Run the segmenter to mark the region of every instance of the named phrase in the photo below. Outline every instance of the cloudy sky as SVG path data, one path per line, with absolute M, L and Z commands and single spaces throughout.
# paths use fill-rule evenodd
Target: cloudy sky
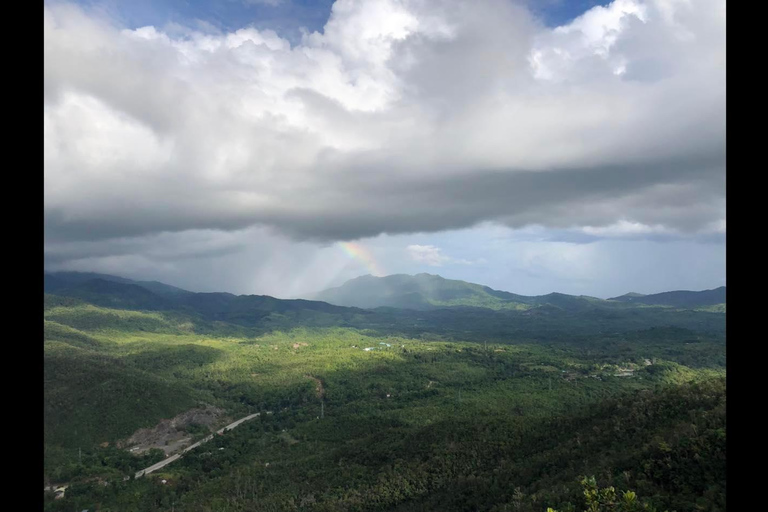
M 523 294 L 558 292 L 608 297 L 624 293 L 713 288 L 725 284 L 725 0 L 543 0 L 336 0 L 111 1 L 45 2 L 44 20 L 45 269 L 93 271 L 161 281 L 194 290 L 300 297 L 359 275 L 427 272 Z

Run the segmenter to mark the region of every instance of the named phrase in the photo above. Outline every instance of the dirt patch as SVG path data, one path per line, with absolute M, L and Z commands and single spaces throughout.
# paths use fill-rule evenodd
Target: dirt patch
M 224 410 L 211 406 L 207 406 L 203 408 L 195 408 L 180 414 L 173 418 L 161 420 L 159 424 L 152 428 L 139 429 L 127 439 L 118 443 L 119 448 L 128 448 L 130 452 L 139 455 L 153 448 L 163 449 L 167 456 L 180 451 L 191 443 L 194 434 L 211 432 L 221 421 L 224 414 Z
M 324 393 L 325 393 L 323 385 L 323 382 L 318 378 L 308 374 L 306 374 L 305 377 L 314 380 L 316 384 L 316 393 L 317 397 L 321 399 L 324 398 Z
M 303 342 L 298 342 L 300 343 L 294 343 L 293 346 L 294 349 L 297 349 L 303 346 L 308 346 L 308 344 Z

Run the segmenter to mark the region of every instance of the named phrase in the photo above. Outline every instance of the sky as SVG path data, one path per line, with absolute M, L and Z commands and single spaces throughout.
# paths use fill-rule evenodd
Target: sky
M 46 270 L 92 271 L 160 281 L 191 290 L 301 298 L 359 275 L 427 272 L 527 295 L 557 292 L 603 297 L 680 289 L 699 290 L 725 286 L 725 0 L 512 1 L 508 0 L 336 0 L 113 1 L 45 2 L 44 13 L 44 258 Z

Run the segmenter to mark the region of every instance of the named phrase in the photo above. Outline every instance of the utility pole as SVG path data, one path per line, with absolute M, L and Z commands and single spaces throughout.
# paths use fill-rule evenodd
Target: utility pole
M 78 450 L 79 454 L 79 464 L 82 464 L 82 456 L 81 449 L 80 446 Z

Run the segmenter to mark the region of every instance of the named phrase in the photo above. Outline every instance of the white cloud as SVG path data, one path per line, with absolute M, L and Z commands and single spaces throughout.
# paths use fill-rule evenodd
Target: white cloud
M 406 247 L 406 250 L 409 256 L 413 261 L 426 264 L 432 266 L 438 267 L 444 264 L 453 264 L 468 265 L 481 264 L 487 262 L 483 258 L 473 261 L 465 259 L 451 257 L 443 254 L 441 248 L 431 245 L 423 245 L 413 244 Z
M 405 249 L 408 251 L 409 255 L 414 261 L 424 263 L 431 266 L 442 266 L 443 263 L 451 260 L 450 258 L 441 254 L 441 249 L 437 247 L 429 245 L 410 245 Z
M 466 227 L 484 220 L 499 220 L 515 226 L 531 224 L 605 227 L 620 221 L 688 230 L 718 223 L 722 216 L 724 153 L 724 2 L 720 0 L 663 1 L 617 0 L 605 7 L 595 7 L 566 26 L 550 29 L 538 26 L 523 7 L 499 0 L 466 3 L 450 0 L 429 4 L 416 0 L 338 0 L 323 33 L 306 34 L 296 47 L 272 31 L 247 27 L 230 33 L 145 27 L 130 31 L 74 5 L 57 4 L 44 7 L 45 216 L 47 236 L 73 239 L 213 228 L 235 230 L 262 223 L 296 236 L 332 239 Z M 675 209 L 676 202 L 658 191 L 662 185 L 714 190 L 715 201 L 691 199 L 695 216 L 658 215 Z M 557 214 L 588 203 L 601 213 L 574 216 Z M 620 197 L 640 197 L 630 205 Z
M 597 227 L 589 226 L 582 227 L 582 231 L 587 234 L 602 237 L 612 237 L 631 236 L 653 234 L 670 234 L 670 230 L 661 225 L 651 226 L 636 222 L 628 222 L 625 219 L 610 225 Z

